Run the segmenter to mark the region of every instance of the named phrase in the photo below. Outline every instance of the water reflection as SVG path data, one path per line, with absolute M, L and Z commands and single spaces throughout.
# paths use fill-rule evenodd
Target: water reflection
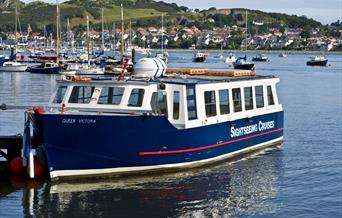
M 64 217 L 75 216 L 79 217 L 88 216 L 113 217 L 113 216 L 128 217 L 146 216 L 151 217 L 196 217 L 242 215 L 262 215 L 275 213 L 278 207 L 272 199 L 276 197 L 278 190 L 278 180 L 282 173 L 282 150 L 276 147 L 262 152 L 234 163 L 223 163 L 219 165 L 180 173 L 120 179 L 112 179 L 88 181 L 80 181 L 72 183 L 45 184 L 43 188 L 35 190 L 28 189 L 24 191 L 23 204 L 25 216 L 51 216 Z

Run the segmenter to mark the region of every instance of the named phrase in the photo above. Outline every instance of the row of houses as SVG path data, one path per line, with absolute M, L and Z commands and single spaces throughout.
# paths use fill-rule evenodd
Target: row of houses
M 247 47 L 251 49 L 293 49 L 300 50 L 304 49 L 309 50 L 329 51 L 337 47 L 342 47 L 342 29 L 338 37 L 327 37 L 322 35 L 319 29 L 311 29 L 309 37 L 303 38 L 303 29 L 299 28 L 287 28 L 282 32 L 274 28 L 270 29 L 267 33 L 259 33 L 251 34 L 244 28 L 236 26 L 218 28 L 214 28 L 210 30 L 201 30 L 195 26 L 190 27 L 162 29 L 151 26 L 147 28 L 140 28 L 133 30 L 126 30 L 122 35 L 120 29 L 111 30 L 111 31 L 98 32 L 94 30 L 90 31 L 89 35 L 93 44 L 101 45 L 102 35 L 105 40 L 104 44 L 108 47 L 120 46 L 121 37 L 123 36 L 127 44 L 135 44 L 147 48 L 159 47 L 163 41 L 164 47 L 169 47 L 176 48 L 182 46 L 186 46 L 194 48 L 208 48 L 211 46 L 222 47 L 226 47 L 234 43 L 241 47 Z M 48 37 L 40 33 L 32 32 L 28 32 L 16 36 L 22 42 L 26 42 L 32 45 L 38 46 L 47 45 L 53 46 L 54 42 L 54 38 L 51 33 Z M 85 44 L 87 33 L 83 32 L 76 34 L 72 32 L 62 33 L 61 35 L 65 45 L 76 45 L 81 46 Z M 8 43 L 12 43 L 15 38 L 15 33 L 6 33 Z

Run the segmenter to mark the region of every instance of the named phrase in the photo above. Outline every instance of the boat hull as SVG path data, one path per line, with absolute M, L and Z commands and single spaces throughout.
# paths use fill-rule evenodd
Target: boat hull
M 25 65 L 21 66 L 1 66 L 0 69 L 1 72 L 22 72 L 26 71 L 27 67 L 28 66 Z
M 52 68 L 30 68 L 28 71 L 32 73 L 48 74 L 58 74 L 60 72 L 60 68 L 58 67 L 54 67 Z
M 93 176 L 134 173 L 149 171 L 172 170 L 182 168 L 199 166 L 239 155 L 250 151 L 281 142 L 283 138 L 283 111 L 276 113 L 194 128 L 186 129 L 177 129 L 171 125 L 165 117 L 151 116 L 122 116 L 47 114 L 40 114 L 35 116 L 35 140 L 39 143 L 45 154 L 51 179 L 55 179 L 82 176 L 84 177 Z M 247 127 L 250 131 L 251 125 L 256 127 L 255 132 L 241 132 L 241 128 Z M 262 124 L 273 123 L 268 129 L 263 129 Z
M 268 58 L 252 58 L 252 61 L 259 62 L 265 62 L 269 61 Z
M 194 57 L 193 60 L 193 62 L 205 62 L 206 58 L 204 57 Z
M 240 69 L 249 70 L 253 68 L 254 66 L 254 64 L 234 64 L 234 69 Z
M 309 66 L 326 66 L 328 61 L 329 60 L 324 60 L 322 61 L 308 61 L 307 64 Z

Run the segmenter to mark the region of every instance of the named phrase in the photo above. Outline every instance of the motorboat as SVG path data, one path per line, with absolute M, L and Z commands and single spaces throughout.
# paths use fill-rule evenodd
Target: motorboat
M 195 53 L 193 58 L 193 62 L 204 62 L 206 59 L 206 55 L 205 54 L 201 52 L 196 52 L 198 53 Z
M 307 65 L 310 66 L 326 66 L 328 61 L 329 60 L 322 56 L 316 56 L 314 57 L 310 57 L 309 61 L 307 61 Z
M 265 62 L 270 61 L 268 57 L 263 54 L 257 54 L 257 56 L 252 58 L 252 61 L 257 62 Z
M 247 58 L 246 56 L 244 57 L 240 57 L 233 63 L 234 69 L 252 69 L 254 67 L 254 63 L 249 62 L 248 63 Z
M 53 62 L 46 62 L 36 66 L 28 67 L 27 70 L 28 71 L 32 73 L 50 74 L 58 74 L 60 72 L 60 68 L 58 64 Z
M 22 72 L 26 71 L 27 67 L 27 65 L 26 64 L 10 61 L 6 61 L 8 62 L 4 62 L 2 66 L 0 66 L 0 72 Z

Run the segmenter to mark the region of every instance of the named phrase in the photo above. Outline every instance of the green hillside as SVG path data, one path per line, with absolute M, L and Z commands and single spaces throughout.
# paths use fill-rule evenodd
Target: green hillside
M 160 26 L 160 17 L 162 13 L 166 16 L 165 23 L 165 27 L 174 27 L 195 26 L 201 29 L 210 29 L 214 27 L 232 26 L 234 25 L 243 26 L 245 21 L 245 9 L 223 9 L 217 10 L 213 8 L 201 11 L 195 8 L 195 11 L 189 12 L 187 7 L 179 6 L 173 3 L 172 4 L 150 0 L 124 0 L 124 16 L 126 20 L 132 19 L 133 28 L 142 27 L 146 27 L 151 25 Z M 67 19 L 69 19 L 72 28 L 76 30 L 85 30 L 86 16 L 89 16 L 92 28 L 99 30 L 101 26 L 101 9 L 104 8 L 104 13 L 106 25 L 109 29 L 114 22 L 120 21 L 120 6 L 121 0 L 71 0 L 60 4 L 60 8 L 62 29 L 66 28 Z M 27 4 L 19 2 L 19 17 L 22 31 L 25 31 L 29 23 L 33 31 L 42 31 L 45 24 L 48 32 L 53 32 L 55 28 L 56 18 L 56 5 L 36 1 Z M 249 10 L 249 20 L 251 24 L 254 20 L 266 23 L 261 27 L 255 28 L 251 27 L 249 31 L 253 32 L 258 31 L 265 31 L 269 28 L 276 28 L 281 29 L 287 27 L 293 28 L 318 27 L 322 27 L 321 23 L 305 17 L 293 16 L 277 13 L 266 13 L 261 11 Z M 0 32 L 14 31 L 14 5 L 15 0 L 0 0 Z M 216 22 L 208 22 L 209 18 L 214 19 Z

